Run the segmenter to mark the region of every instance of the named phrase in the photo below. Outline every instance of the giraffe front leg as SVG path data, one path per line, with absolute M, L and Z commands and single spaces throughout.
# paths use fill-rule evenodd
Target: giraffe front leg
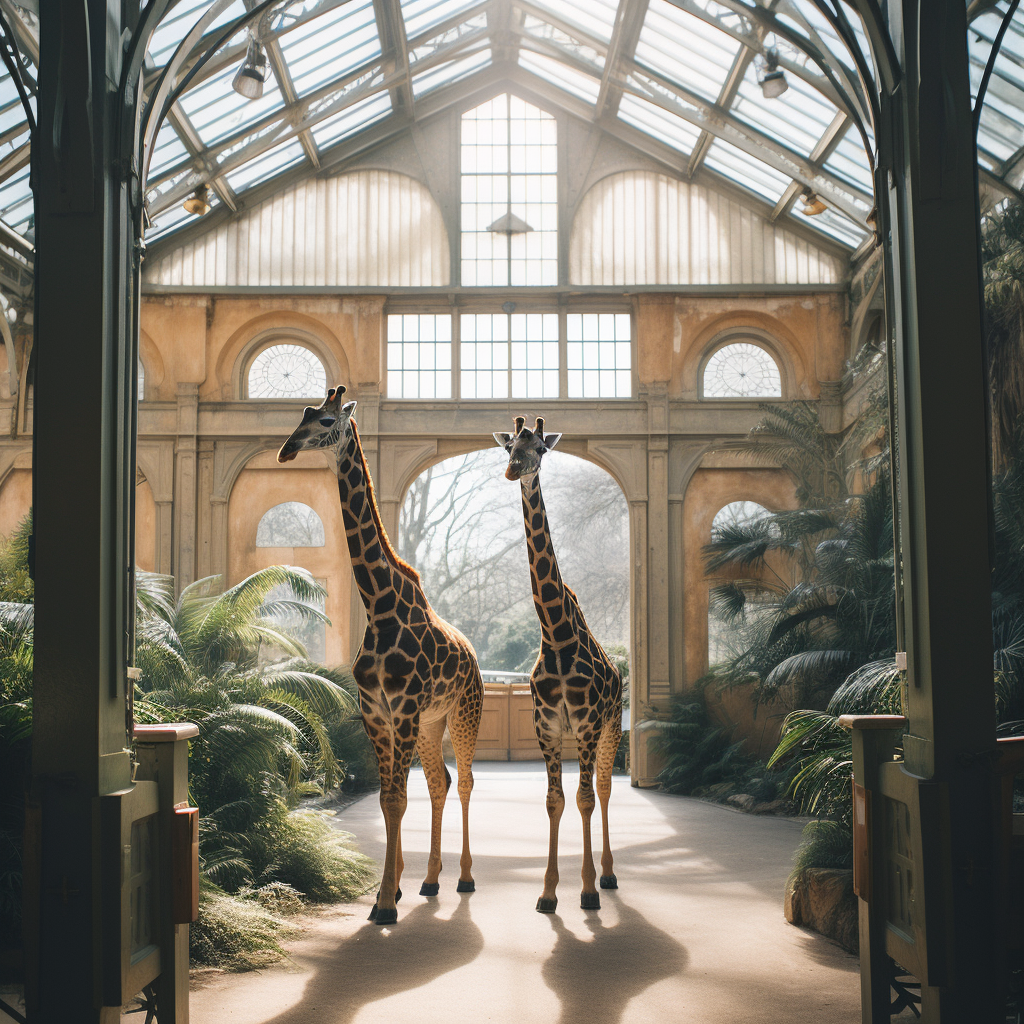
M 621 710 L 617 710 L 614 719 L 606 723 L 599 740 L 597 750 L 596 785 L 598 799 L 600 803 L 602 816 L 603 848 L 601 862 L 602 871 L 599 884 L 602 889 L 618 889 L 617 880 L 614 873 L 613 858 L 610 847 L 608 812 L 612 773 L 615 758 L 621 738 Z
M 387 846 L 383 873 L 377 900 L 377 910 L 373 921 L 380 926 L 397 922 L 397 903 L 401 895 L 399 884 L 402 870 L 401 837 L 401 825 L 407 805 L 407 780 L 413 752 L 414 742 L 411 738 L 400 740 L 396 747 L 390 788 L 386 793 L 382 791 L 380 801 L 385 820 L 387 833 Z
M 546 808 L 549 820 L 549 846 L 547 867 L 545 871 L 543 892 L 536 905 L 537 912 L 554 913 L 557 906 L 556 890 L 559 879 L 557 862 L 559 825 L 565 804 L 562 782 L 561 743 L 561 723 L 557 713 L 553 712 L 553 724 L 535 709 L 535 724 L 547 770 L 547 787 Z
M 600 909 L 600 897 L 595 885 L 596 879 L 596 871 L 594 866 L 591 839 L 591 819 L 595 805 L 595 797 L 593 785 L 593 772 L 596 742 L 592 734 L 585 737 L 578 737 L 580 773 L 580 780 L 577 795 L 577 804 L 581 814 L 583 831 L 583 847 L 581 907 L 585 909 Z
M 420 896 L 437 896 L 439 891 L 438 877 L 442 869 L 441 852 L 442 818 L 445 801 L 451 780 L 443 759 L 441 743 L 446 722 L 442 719 L 423 726 L 416 746 L 427 784 L 431 802 L 431 843 L 426 875 L 420 890 Z

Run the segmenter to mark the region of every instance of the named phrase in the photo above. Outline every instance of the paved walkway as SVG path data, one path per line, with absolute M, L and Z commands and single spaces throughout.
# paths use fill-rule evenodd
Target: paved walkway
M 460 842 L 458 799 L 453 785 L 447 806 L 440 897 L 417 896 L 429 846 L 429 803 L 422 773 L 413 773 L 403 836 L 406 867 L 398 924 L 383 929 L 365 921 L 372 898 L 330 912 L 290 947 L 292 961 L 256 974 L 217 977 L 192 994 L 192 1024 L 485 1024 L 726 1024 L 856 1024 L 860 1021 L 857 960 L 823 938 L 786 924 L 782 911 L 783 889 L 801 833 L 798 821 L 750 816 L 697 800 L 631 788 L 626 777 L 616 777 L 611 800 L 611 830 L 619 890 L 601 893 L 602 910 L 584 911 L 579 908 L 581 833 L 574 797 L 577 776 L 567 773 L 560 862 L 559 908 L 555 916 L 535 913 L 548 846 L 544 772 L 535 764 L 479 764 L 471 814 L 476 893 L 456 894 Z M 339 814 L 339 826 L 354 833 L 362 851 L 380 860 L 384 850 L 384 827 L 376 795 L 370 795 Z

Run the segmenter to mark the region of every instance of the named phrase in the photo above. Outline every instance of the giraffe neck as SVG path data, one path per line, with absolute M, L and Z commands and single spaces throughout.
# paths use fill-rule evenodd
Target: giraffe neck
M 351 562 L 356 583 L 371 622 L 378 625 L 391 618 L 403 621 L 415 619 L 415 609 L 424 609 L 426 603 L 419 586 L 417 573 L 400 560 L 391 545 L 377 514 L 374 494 L 357 431 L 353 422 L 349 436 L 342 441 L 338 450 L 337 470 L 339 493 Z
M 539 472 L 529 478 L 521 480 L 523 510 L 535 608 L 540 622 L 544 643 L 548 645 L 561 645 L 576 637 L 575 615 L 573 611 L 574 601 L 568 600 L 568 593 L 560 575 L 550 535 L 549 526 L 539 480 Z

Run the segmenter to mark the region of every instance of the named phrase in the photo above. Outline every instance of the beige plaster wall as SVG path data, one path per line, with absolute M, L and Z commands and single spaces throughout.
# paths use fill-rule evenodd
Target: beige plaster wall
M 26 457 L 19 457 L 15 466 L 0 485 L 0 537 L 9 537 L 30 509 L 32 500 L 32 472 L 30 467 L 30 460 Z
M 272 451 L 253 458 L 239 476 L 231 493 L 228 509 L 228 585 L 233 585 L 260 569 L 277 564 L 300 566 L 325 583 L 328 591 L 326 613 L 332 624 L 327 629 L 326 657 L 328 664 L 339 664 L 347 660 L 350 647 L 351 566 L 347 549 L 336 480 L 320 454 L 302 453 L 285 467 L 277 464 Z M 258 522 L 270 508 L 287 501 L 301 502 L 312 508 L 324 523 L 326 543 L 325 547 L 256 547 Z
M 696 399 L 700 392 L 698 378 L 708 357 L 729 335 L 755 331 L 777 358 L 783 377 L 783 398 L 818 398 L 820 380 L 835 381 L 841 377 L 847 335 L 845 295 L 829 293 L 811 295 L 765 296 L 675 296 L 668 294 L 638 296 L 637 305 L 638 376 L 641 384 L 666 384 L 669 396 Z
M 150 572 L 156 571 L 156 507 L 151 487 L 147 481 L 141 480 L 136 487 L 135 526 L 135 560 L 137 567 Z

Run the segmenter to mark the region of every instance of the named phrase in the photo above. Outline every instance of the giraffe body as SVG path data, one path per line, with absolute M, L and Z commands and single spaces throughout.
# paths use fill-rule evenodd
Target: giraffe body
M 451 780 L 442 756 L 442 738 L 447 724 L 456 756 L 459 794 L 463 813 L 463 845 L 458 891 L 473 891 L 468 821 L 469 801 L 473 786 L 472 763 L 482 709 L 483 687 L 475 653 L 467 638 L 433 611 L 420 585 L 418 573 L 396 555 L 380 521 L 371 481 L 352 414 L 356 402 L 340 405 L 345 388 L 332 389 L 322 406 L 305 410 L 302 422 L 282 447 L 278 457 L 284 463 L 304 448 L 336 448 L 340 500 L 354 576 L 367 612 L 367 628 L 353 664 L 363 722 L 377 759 L 381 786 L 380 800 L 388 836 L 382 881 L 371 919 L 382 925 L 396 922 L 402 870 L 401 823 L 407 804 L 407 780 L 414 752 L 420 756 L 432 805 L 431 849 L 421 895 L 436 895 L 441 868 L 440 843 L 443 806 Z
M 546 764 L 548 786 L 546 804 L 549 820 L 549 853 L 542 894 L 536 910 L 552 914 L 556 907 L 558 829 L 565 802 L 561 777 L 561 748 L 563 728 L 573 733 L 578 743 L 580 776 L 577 804 L 582 816 L 584 845 L 581 904 L 584 909 L 600 908 L 592 850 L 590 820 L 595 806 L 594 777 L 602 812 L 603 838 L 601 888 L 617 888 L 607 822 L 613 763 L 621 737 L 622 677 L 588 627 L 574 592 L 564 584 L 559 573 L 539 481 L 540 460 L 562 435 L 543 435 L 543 420 L 538 419 L 536 431 L 524 430 L 522 417 L 516 419 L 516 434 L 494 433 L 496 442 L 511 453 L 507 477 L 521 482 L 524 520 L 535 607 L 542 628 L 541 648 L 530 678 L 536 732 Z

